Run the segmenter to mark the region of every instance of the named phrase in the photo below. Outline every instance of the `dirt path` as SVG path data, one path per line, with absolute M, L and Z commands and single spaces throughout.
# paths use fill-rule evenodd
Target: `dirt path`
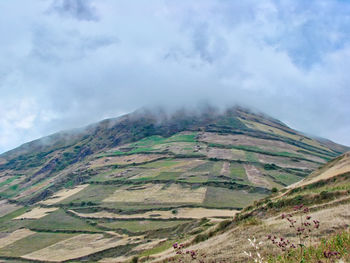
M 262 186 L 262 187 L 271 188 L 271 186 L 268 181 L 264 178 L 262 174 L 255 166 L 246 164 L 245 163 L 244 168 L 249 181 L 255 185 Z
M 228 162 L 224 162 L 222 168 L 220 172 L 221 175 L 230 176 L 230 163 Z

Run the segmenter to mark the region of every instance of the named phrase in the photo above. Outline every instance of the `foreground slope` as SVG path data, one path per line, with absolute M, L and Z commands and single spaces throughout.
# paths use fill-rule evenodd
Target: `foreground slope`
M 262 242 L 259 251 L 261 256 L 265 258 L 264 263 L 269 257 L 271 262 L 300 262 L 298 250 L 288 258 L 281 258 L 275 255 L 287 255 L 269 241 L 268 236 L 282 238 L 296 244 L 300 242 L 296 231 L 292 228 L 286 219 L 291 215 L 293 220 L 299 221 L 300 215 L 307 223 L 310 215 L 311 231 L 305 241 L 306 251 L 304 262 L 338 262 L 333 260 L 343 259 L 339 262 L 350 262 L 350 168 L 349 164 L 350 158 L 350 153 L 346 153 L 328 163 L 306 178 L 303 183 L 285 189 L 246 208 L 236 216 L 234 220 L 217 226 L 212 231 L 202 235 L 201 240 L 197 236 L 184 242 L 187 250 L 195 251 L 204 262 L 254 262 L 243 251 L 251 252 L 254 256 L 256 251 L 251 245 L 248 239 L 256 238 L 257 242 Z M 147 261 L 166 262 L 173 258 L 181 258 L 184 262 L 192 261 L 190 257 L 175 255 L 173 248 L 150 257 Z M 330 256 L 324 253 L 329 251 L 341 253 Z M 319 221 L 317 229 L 314 226 L 313 219 Z M 303 211 L 307 206 L 308 212 Z M 300 209 L 295 207 L 303 205 Z
M 0 258 L 21 261 L 50 261 L 57 262 L 73 260 L 113 262 L 137 255 L 150 255 L 167 248 L 175 240 L 186 240 L 194 235 L 211 229 L 216 223 L 226 218 L 233 218 L 238 211 L 269 195 L 272 190 L 281 189 L 302 179 L 320 166 L 349 148 L 311 138 L 297 132 L 275 119 L 240 108 L 233 108 L 221 113 L 209 108 L 200 113 L 180 111 L 172 115 L 143 111 L 104 121 L 79 130 L 64 132 L 26 144 L 0 156 L 0 232 Z M 86 247 L 83 251 L 77 244 Z

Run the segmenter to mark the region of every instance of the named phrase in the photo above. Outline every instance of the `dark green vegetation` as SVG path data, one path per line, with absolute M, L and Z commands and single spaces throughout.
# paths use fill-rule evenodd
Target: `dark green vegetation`
M 23 227 L 30 229 L 49 244 L 69 235 L 103 233 L 106 238 L 112 235 L 109 231 L 132 236 L 141 234 L 150 239 L 170 239 L 145 252 L 139 252 L 145 255 L 166 249 L 173 240 L 184 239 L 192 235 L 206 236 L 203 232 L 211 226 L 209 222 L 201 222 L 198 218 L 206 216 L 197 210 L 190 210 L 182 216 L 180 212 L 184 208 L 232 209 L 239 210 L 260 203 L 270 207 L 277 207 L 281 205 L 268 199 L 258 200 L 288 185 L 299 181 L 328 160 L 346 151 L 347 147 L 307 137 L 293 130 L 277 120 L 239 108 L 232 108 L 223 113 L 209 108 L 201 113 L 178 112 L 170 116 L 163 116 L 150 112 L 137 112 L 115 119 L 109 119 L 82 129 L 53 135 L 24 145 L 0 156 L 0 198 L 24 207 L 0 218 L 0 231 L 10 232 Z M 22 248 L 29 237 L 15 242 L 8 248 L 8 252 L 1 252 L 0 256 L 18 257 L 32 250 L 39 249 L 42 243 L 28 246 L 28 251 Z M 34 205 L 38 207 L 58 207 L 59 209 L 39 219 L 12 220 L 16 217 L 32 209 Z M 110 249 L 88 256 L 99 258 L 109 255 L 134 254 L 131 250 L 135 245 L 129 244 L 119 249 Z M 52 198 L 58 193 L 65 195 L 61 190 L 74 188 L 83 184 L 90 184 L 84 189 L 57 199 Z M 326 187 L 318 194 L 326 199 L 335 194 Z M 300 194 L 295 192 L 290 200 L 300 200 Z M 225 216 L 218 214 L 209 216 L 220 218 Z M 346 190 L 334 187 L 338 192 Z M 132 218 L 137 213 L 140 218 Z M 23 252 L 15 253 L 16 249 Z

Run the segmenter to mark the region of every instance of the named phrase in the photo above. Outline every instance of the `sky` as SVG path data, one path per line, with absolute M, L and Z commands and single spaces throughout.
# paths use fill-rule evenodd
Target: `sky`
M 223 107 L 238 104 L 257 109 L 279 119 L 293 128 L 306 133 L 327 138 L 350 146 L 350 0 L 246 0 L 242 1 L 228 0 L 27 0 L 1 0 L 0 8 L 0 154 L 31 140 L 59 131 L 83 126 L 106 118 L 119 116 L 145 106 L 161 105 L 172 108 L 193 106 L 204 102 Z

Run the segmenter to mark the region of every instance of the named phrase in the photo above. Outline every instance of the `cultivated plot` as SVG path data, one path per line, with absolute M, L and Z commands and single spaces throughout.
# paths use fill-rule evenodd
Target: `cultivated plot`
M 19 205 L 9 203 L 7 200 L 0 200 L 0 217 L 4 216 L 20 208 L 22 206 L 17 206 Z
M 69 197 L 78 193 L 82 190 L 89 186 L 88 184 L 83 184 L 85 185 L 80 185 L 72 189 L 65 189 L 58 192 L 50 198 L 46 200 L 41 202 L 42 204 L 49 205 L 55 204 L 60 202 Z
M 118 189 L 111 195 L 102 201 L 107 202 L 132 202 L 155 203 L 199 203 L 203 202 L 205 195 L 206 191 L 206 187 L 199 187 L 195 189 L 188 187 L 184 187 L 178 184 L 164 185 L 166 184 L 147 184 L 139 186 L 138 185 L 130 187 L 126 189 Z
M 15 231 L 11 233 L 0 233 L 0 248 L 1 248 L 5 247 L 17 241 L 31 235 L 32 235 L 36 233 L 28 229 L 24 229 L 24 228 Z
M 48 208 L 40 207 L 35 207 L 30 211 L 19 216 L 14 218 L 15 219 L 19 220 L 22 219 L 38 219 L 43 217 L 51 213 L 52 212 L 57 210 L 59 208 L 52 207 Z
M 131 243 L 133 239 L 131 238 L 126 238 L 122 239 L 118 237 L 106 238 L 101 234 L 81 234 L 68 239 L 64 240 L 52 245 L 37 251 L 21 256 L 26 259 L 46 261 L 61 262 L 66 260 L 78 258 L 98 252 L 106 249 Z

